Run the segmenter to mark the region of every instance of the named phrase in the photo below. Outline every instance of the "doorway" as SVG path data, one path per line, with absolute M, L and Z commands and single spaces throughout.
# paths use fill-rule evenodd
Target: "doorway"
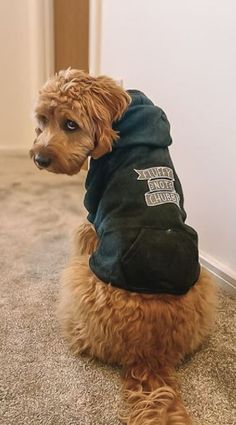
M 89 0 L 54 0 L 54 35 L 55 57 L 55 72 L 70 67 L 83 70 L 88 72 L 89 68 Z

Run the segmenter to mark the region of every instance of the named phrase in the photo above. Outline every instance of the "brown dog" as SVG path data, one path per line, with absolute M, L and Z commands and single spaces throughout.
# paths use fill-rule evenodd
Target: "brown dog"
M 143 291 L 128 290 L 119 285 L 101 280 L 92 271 L 89 262 L 92 255 L 96 250 L 100 240 L 92 225 L 88 222 L 78 229 L 73 253 L 70 263 L 64 273 L 60 297 L 59 316 L 63 332 L 75 354 L 83 352 L 107 362 L 124 366 L 124 395 L 128 408 L 121 418 L 127 425 L 180 425 L 193 424 L 191 419 L 183 406 L 174 369 L 183 357 L 197 349 L 209 333 L 213 323 L 216 301 L 216 290 L 208 275 L 202 271 L 197 281 L 181 295 L 156 291 Z M 72 175 L 79 172 L 88 155 L 95 159 L 100 158 L 113 151 L 113 142 L 120 138 L 112 123 L 119 121 L 131 102 L 129 94 L 108 77 L 93 77 L 83 72 L 69 69 L 60 72 L 47 82 L 40 92 L 35 110 L 37 122 L 36 139 L 30 153 L 37 166 L 52 172 Z M 172 190 L 172 198 L 164 199 L 161 195 L 154 201 L 161 203 L 172 203 L 173 211 L 180 211 L 178 194 Z M 158 180 L 158 184 L 168 185 L 173 188 L 168 176 L 163 180 Z M 140 272 L 145 273 L 149 282 L 149 267 Z M 107 248 L 113 249 L 113 238 Z M 162 166 L 162 173 L 169 169 Z M 106 171 L 103 167 L 102 174 L 106 175 Z M 123 240 L 119 233 L 118 237 Z

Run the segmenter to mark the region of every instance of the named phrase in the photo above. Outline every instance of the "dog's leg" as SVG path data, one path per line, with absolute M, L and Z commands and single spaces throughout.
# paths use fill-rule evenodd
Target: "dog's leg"
M 124 424 L 129 425 L 192 425 L 193 423 L 184 406 L 181 400 L 178 389 L 178 384 L 174 374 L 174 369 L 162 368 L 155 372 L 152 368 L 140 362 L 140 365 L 131 366 L 126 369 L 124 376 L 124 383 L 123 385 L 125 401 L 127 405 L 127 413 L 121 414 L 120 417 Z
M 80 256 L 81 255 L 87 254 L 89 255 L 93 253 L 96 248 L 97 244 L 97 236 L 93 226 L 89 223 L 82 223 L 78 228 L 75 234 L 74 239 L 72 254 L 72 257 Z

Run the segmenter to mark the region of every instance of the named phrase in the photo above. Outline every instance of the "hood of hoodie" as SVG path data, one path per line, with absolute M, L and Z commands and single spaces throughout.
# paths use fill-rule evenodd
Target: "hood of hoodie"
M 172 144 L 172 140 L 170 134 L 170 125 L 165 113 L 162 109 L 154 105 L 150 99 L 141 92 L 136 90 L 127 90 L 127 92 L 130 96 L 132 100 L 131 103 L 126 111 L 119 121 L 113 123 L 113 129 L 118 133 L 120 138 L 113 144 L 113 149 L 125 148 L 138 145 L 152 146 L 156 148 L 165 148 Z

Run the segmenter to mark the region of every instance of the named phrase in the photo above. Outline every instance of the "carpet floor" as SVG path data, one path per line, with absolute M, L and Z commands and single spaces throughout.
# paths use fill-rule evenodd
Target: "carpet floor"
M 67 262 L 73 231 L 84 218 L 83 199 L 85 171 L 75 177 L 60 176 L 38 171 L 31 161 L 24 155 L 1 155 L 0 162 L 0 266 L 1 274 L 0 297 L 0 339 L 1 343 L 0 364 L 0 425 L 118 425 L 117 413 L 120 403 L 120 370 L 85 358 L 76 358 L 69 352 L 60 335 L 58 324 L 55 317 L 55 310 L 60 274 Z M 215 331 L 199 352 L 181 366 L 178 371 L 182 385 L 182 393 L 187 407 L 201 424 L 210 425 L 232 425 L 236 423 L 235 408 L 235 300 L 222 292 Z

